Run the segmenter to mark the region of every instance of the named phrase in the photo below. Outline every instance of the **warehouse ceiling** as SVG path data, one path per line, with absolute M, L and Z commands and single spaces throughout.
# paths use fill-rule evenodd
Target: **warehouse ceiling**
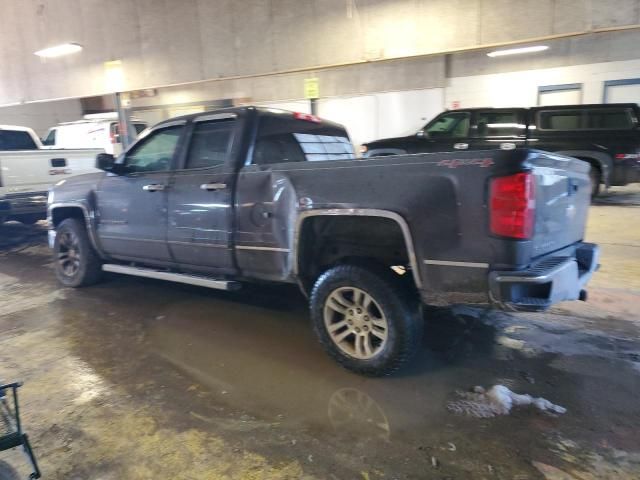
M 640 9 L 638 0 L 617 0 L 615 10 L 607 3 L 584 0 L 450 0 L 163 0 L 50 0 L 44 1 L 2 0 L 3 15 L 0 19 L 0 105 L 50 99 L 98 95 L 120 90 L 132 90 L 213 79 L 251 76 L 446 52 L 617 28 L 633 28 L 639 24 Z M 43 58 L 33 55 L 37 50 L 65 43 L 76 43 L 84 47 L 81 52 L 59 58 Z

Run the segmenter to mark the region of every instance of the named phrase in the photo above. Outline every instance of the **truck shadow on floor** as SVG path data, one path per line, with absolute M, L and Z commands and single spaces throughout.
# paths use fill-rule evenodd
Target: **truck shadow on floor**
M 633 184 L 623 187 L 612 187 L 605 192 L 601 193 L 597 198 L 592 201 L 593 205 L 614 206 L 640 206 L 640 184 Z
M 17 222 L 8 222 L 0 225 L 0 254 L 16 253 L 19 251 L 32 246 L 46 245 L 47 229 L 45 222 L 39 222 L 33 225 L 27 225 Z
M 147 315 L 152 311 L 161 321 L 152 323 L 156 325 L 169 322 L 175 317 L 184 328 L 198 330 L 207 328 L 218 329 L 233 338 L 235 342 L 248 341 L 259 345 L 272 343 L 272 349 L 296 358 L 299 343 L 315 343 L 315 339 L 304 327 L 311 329 L 307 300 L 294 285 L 267 285 L 247 284 L 237 292 L 226 292 L 179 284 L 169 284 L 156 280 L 133 278 L 108 274 L 105 282 L 88 289 L 77 291 L 85 300 L 89 296 L 100 305 L 109 305 L 116 311 L 121 304 L 141 303 L 141 307 Z M 491 314 L 491 309 L 469 309 L 462 314 L 448 307 L 424 307 L 424 338 L 416 359 L 395 375 L 403 377 L 413 377 L 444 368 L 448 365 L 473 360 L 490 360 L 493 356 L 497 331 L 495 327 L 485 322 L 484 317 Z M 279 341 L 280 334 L 292 337 L 282 346 Z M 116 313 L 136 317 L 135 313 L 130 310 Z M 205 320 L 202 312 L 218 312 Z M 244 329 L 252 339 L 242 339 Z M 316 353 L 324 358 L 319 349 L 311 348 Z

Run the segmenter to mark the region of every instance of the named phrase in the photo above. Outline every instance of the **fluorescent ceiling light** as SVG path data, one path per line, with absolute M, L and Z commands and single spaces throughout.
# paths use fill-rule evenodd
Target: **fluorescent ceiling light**
M 487 53 L 487 56 L 492 57 L 504 56 L 509 55 L 529 53 L 544 51 L 550 48 L 548 46 L 538 45 L 540 46 L 535 46 L 516 48 L 512 49 L 498 50 Z
M 79 52 L 84 48 L 80 45 L 75 43 L 66 43 L 63 44 L 47 48 L 34 52 L 34 54 L 41 57 L 50 58 L 57 57 Z

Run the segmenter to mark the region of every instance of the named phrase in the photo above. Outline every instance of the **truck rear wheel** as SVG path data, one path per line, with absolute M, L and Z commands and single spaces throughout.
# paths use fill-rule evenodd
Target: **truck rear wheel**
M 56 230 L 56 236 L 54 244 L 54 261 L 56 276 L 61 283 L 68 287 L 80 287 L 95 284 L 100 280 L 102 272 L 102 262 L 92 246 L 85 227 L 78 219 L 68 218 L 60 223 Z
M 326 351 L 342 366 L 357 373 L 370 376 L 381 376 L 393 373 L 410 360 L 419 348 L 422 339 L 423 321 L 419 314 L 419 304 L 394 277 L 393 273 L 382 268 L 372 268 L 355 265 L 339 265 L 323 273 L 316 282 L 311 297 L 311 315 L 315 332 Z

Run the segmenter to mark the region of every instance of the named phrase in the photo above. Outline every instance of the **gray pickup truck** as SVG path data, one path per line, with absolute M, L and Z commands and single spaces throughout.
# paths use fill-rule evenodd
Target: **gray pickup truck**
M 586 298 L 585 286 L 598 264 L 598 247 L 582 241 L 590 198 L 589 165 L 581 160 L 529 149 L 479 151 L 356 159 L 345 128 L 310 115 L 255 107 L 240 107 L 170 119 L 153 127 L 117 160 L 105 153 L 98 156 L 102 172 L 67 179 L 49 191 L 48 216 L 57 277 L 64 286 L 79 287 L 96 283 L 104 271 L 167 280 L 227 290 L 239 288 L 245 282 L 281 282 L 297 284 L 309 299 L 314 331 L 329 354 L 345 367 L 365 375 L 385 375 L 397 370 L 419 348 L 422 332 L 421 304 L 484 303 L 540 311 L 558 301 Z

